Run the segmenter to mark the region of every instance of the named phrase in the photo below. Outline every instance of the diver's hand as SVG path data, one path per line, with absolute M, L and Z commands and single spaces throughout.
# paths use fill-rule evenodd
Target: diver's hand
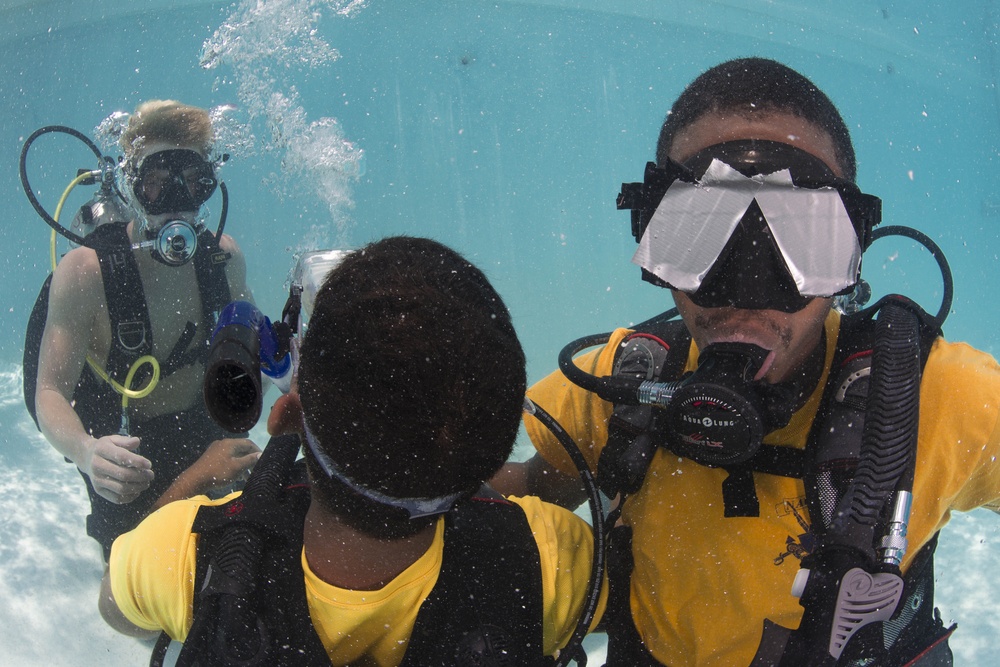
M 227 438 L 214 441 L 195 463 L 184 473 L 192 475 L 198 488 L 198 493 L 220 490 L 247 479 L 254 465 L 261 455 L 261 451 L 255 443 L 248 439 Z
M 110 435 L 99 438 L 90 438 L 84 445 L 84 454 L 77 462 L 78 468 L 89 477 L 95 490 L 99 495 L 116 504 L 126 504 L 131 502 L 148 488 L 154 477 L 151 461 L 134 452 L 139 446 L 140 440 L 136 437 L 118 435 Z
M 155 510 L 171 502 L 206 494 L 212 491 L 227 489 L 239 481 L 245 481 L 260 455 L 260 450 L 251 440 L 228 438 L 214 441 L 192 465 L 181 473 L 154 504 L 152 509 Z

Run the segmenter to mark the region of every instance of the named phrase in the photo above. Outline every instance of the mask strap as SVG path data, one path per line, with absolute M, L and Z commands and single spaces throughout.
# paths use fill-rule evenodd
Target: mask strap
M 323 471 L 328 477 L 341 483 L 357 494 L 379 504 L 406 511 L 411 519 L 447 513 L 464 493 L 457 493 L 435 498 L 402 498 L 394 497 L 366 487 L 351 478 L 339 468 L 327 454 L 321 449 L 304 418 L 303 422 L 305 439 L 307 445 Z

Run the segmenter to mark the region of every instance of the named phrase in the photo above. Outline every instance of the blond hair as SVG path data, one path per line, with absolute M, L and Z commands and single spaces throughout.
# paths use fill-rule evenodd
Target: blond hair
M 141 151 L 144 145 L 161 142 L 171 143 L 179 147 L 194 147 L 204 154 L 208 153 L 213 141 L 214 135 L 210 117 L 207 111 L 201 108 L 184 104 L 173 100 L 150 100 L 139 105 L 129 119 L 128 126 L 121 136 L 120 144 L 127 158 L 132 159 Z

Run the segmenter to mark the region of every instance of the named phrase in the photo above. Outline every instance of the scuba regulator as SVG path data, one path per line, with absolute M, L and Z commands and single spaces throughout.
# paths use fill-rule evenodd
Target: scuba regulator
M 591 376 L 575 365 L 573 355 L 587 347 L 608 342 L 609 333 L 577 339 L 564 347 L 559 358 L 560 369 L 570 381 L 617 405 L 644 406 L 637 417 L 643 432 L 631 445 L 633 449 L 625 454 L 623 463 L 638 475 L 623 490 L 637 490 L 649 459 L 659 445 L 706 466 L 721 467 L 737 465 L 748 461 L 759 449 L 765 434 L 785 425 L 791 415 L 791 399 L 798 388 L 791 384 L 773 385 L 754 379 L 770 352 L 752 344 L 731 342 L 708 345 L 701 353 L 697 370 L 678 381 L 661 381 L 660 377 L 669 345 L 651 334 L 638 334 L 625 339 L 613 375 L 606 377 Z M 665 314 L 666 320 L 677 314 L 674 310 Z
M 52 230 L 65 238 L 74 246 L 88 246 L 87 238 L 96 228 L 109 223 L 126 224 L 140 215 L 175 211 L 160 210 L 171 205 L 180 206 L 177 211 L 196 211 L 218 188 L 222 194 L 222 207 L 215 235 L 216 240 L 221 238 L 228 213 L 228 189 L 215 175 L 216 163 L 209 163 L 193 151 L 183 149 L 162 151 L 146 158 L 138 168 L 132 169 L 124 161 L 105 156 L 92 140 L 77 130 L 64 126 L 53 125 L 39 128 L 24 141 L 19 160 L 19 173 L 22 186 L 33 208 Z M 81 169 L 63 193 L 54 215 L 50 214 L 39 201 L 28 179 L 27 158 L 31 147 L 38 138 L 51 133 L 67 134 L 83 142 L 99 161 L 96 169 Z M 200 224 L 178 218 L 167 222 L 154 231 L 147 229 L 146 240 L 131 245 L 133 250 L 148 250 L 154 259 L 169 266 L 180 266 L 188 262 L 197 250 L 197 237 Z M 71 191 L 79 185 L 92 185 L 99 182 L 101 187 L 93 197 L 78 210 L 69 229 L 59 222 L 60 212 Z M 52 264 L 55 265 L 55 236 L 52 238 Z M 156 187 L 149 184 L 163 179 L 164 172 L 168 178 Z M 119 180 L 125 182 L 124 193 L 118 184 Z M 224 155 L 217 163 L 225 162 L 229 155 Z

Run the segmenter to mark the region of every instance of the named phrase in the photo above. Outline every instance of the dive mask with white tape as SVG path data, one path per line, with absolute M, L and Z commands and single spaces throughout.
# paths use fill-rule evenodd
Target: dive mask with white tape
M 813 298 L 850 293 L 860 278 L 861 255 L 871 242 L 872 229 L 881 219 L 881 199 L 861 192 L 852 182 L 836 177 L 826 164 L 808 152 L 778 141 L 740 140 L 709 146 L 681 164 L 670 160 L 662 169 L 648 162 L 642 183 L 624 183 L 618 198 L 618 209 L 632 209 L 632 231 L 640 246 L 631 261 L 642 268 L 644 281 L 685 292 L 700 307 L 730 307 L 798 312 Z

